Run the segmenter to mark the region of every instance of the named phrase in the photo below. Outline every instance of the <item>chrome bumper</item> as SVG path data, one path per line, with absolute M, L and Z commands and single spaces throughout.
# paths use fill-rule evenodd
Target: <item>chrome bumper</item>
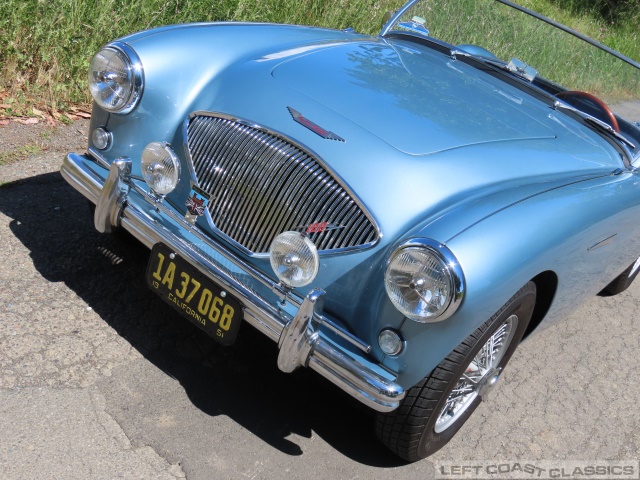
M 124 158 L 116 160 L 108 169 L 88 156 L 70 153 L 64 160 L 60 171 L 66 181 L 96 206 L 94 221 L 97 229 L 102 232 L 110 231 L 112 227 L 123 227 L 149 248 L 161 242 L 167 245 L 215 282 L 233 295 L 243 304 L 244 319 L 279 345 L 278 367 L 286 373 L 300 366 L 309 367 L 363 403 L 377 411 L 386 412 L 396 408 L 405 395 L 403 388 L 396 383 L 396 376 L 371 361 L 366 353 L 371 348 L 322 314 L 323 290 L 314 289 L 303 299 L 283 295 L 277 284 L 250 265 L 243 262 L 221 245 L 212 240 L 196 227 L 187 222 L 175 210 L 159 202 L 130 177 L 131 160 Z

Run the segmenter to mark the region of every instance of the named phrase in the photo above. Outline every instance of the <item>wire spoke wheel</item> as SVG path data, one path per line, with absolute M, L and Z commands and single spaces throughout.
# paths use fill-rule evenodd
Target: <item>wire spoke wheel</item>
M 517 292 L 490 318 L 481 324 L 449 353 L 438 365 L 421 380 L 409 389 L 405 398 L 396 410 L 378 415 L 376 421 L 376 433 L 379 439 L 399 456 L 408 461 L 416 461 L 431 455 L 449 442 L 482 401 L 486 399 L 496 385 L 501 374 L 522 338 L 532 317 L 536 303 L 536 284 L 529 282 Z
M 487 395 L 490 389 L 495 385 L 500 371 L 496 368 L 510 344 L 517 327 L 518 319 L 517 315 L 510 315 L 505 321 L 487 341 L 481 348 L 468 366 L 447 398 L 445 405 L 436 421 L 434 428 L 436 433 L 442 432 L 456 422 L 478 395 Z

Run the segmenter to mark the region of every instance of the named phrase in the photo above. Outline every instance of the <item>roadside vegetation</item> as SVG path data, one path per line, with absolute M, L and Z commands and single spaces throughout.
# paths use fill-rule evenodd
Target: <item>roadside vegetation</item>
M 132 32 L 162 25 L 187 22 L 225 20 L 279 22 L 342 28 L 352 27 L 362 33 L 378 32 L 384 12 L 400 7 L 402 0 L 100 0 L 1 0 L 0 5 L 0 117 L 38 116 L 44 112 L 58 119 L 73 117 L 73 110 L 89 102 L 86 84 L 86 71 L 92 55 L 107 41 Z M 640 6 L 637 0 L 519 0 L 521 4 L 566 24 L 618 50 L 636 60 L 640 60 Z
M 24 145 L 26 146 L 17 147 L 0 153 L 0 166 L 5 165 L 16 162 L 37 154 L 41 152 L 42 148 L 37 145 Z

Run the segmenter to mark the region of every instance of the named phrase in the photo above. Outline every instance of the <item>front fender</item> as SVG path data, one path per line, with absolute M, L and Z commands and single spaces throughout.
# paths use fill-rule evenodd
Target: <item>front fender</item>
M 270 68 L 260 68 L 263 59 L 273 57 L 276 63 L 282 51 L 296 51 L 304 46 L 311 48 L 319 42 L 337 42 L 355 38 L 356 34 L 320 28 L 285 25 L 226 23 L 215 23 L 176 25 L 142 32 L 119 39 L 135 50 L 143 66 L 145 87 L 140 102 L 132 112 L 126 115 L 109 114 L 94 106 L 92 126 L 107 126 L 114 138 L 113 146 L 105 155 L 107 160 L 123 156 L 136 158 L 150 141 L 165 141 L 180 145 L 182 124 L 189 113 L 199 110 L 225 110 L 226 103 L 248 97 L 241 80 L 244 76 L 261 75 L 265 77 L 264 84 L 270 76 Z M 222 75 L 233 69 L 243 70 L 237 75 Z M 133 164 L 133 176 L 139 175 L 138 165 Z
M 640 211 L 640 184 L 636 175 L 625 172 L 569 185 L 524 200 L 501 211 L 462 231 L 445 242 L 457 258 L 464 272 L 467 288 L 461 307 L 452 317 L 440 323 L 422 324 L 405 319 L 401 329 L 408 346 L 399 357 L 386 357 L 384 365 L 400 373 L 399 383 L 408 388 L 422 379 L 463 340 L 504 305 L 518 289 L 542 272 L 552 271 L 558 276 L 558 289 L 542 326 L 548 325 L 562 318 L 589 298 L 595 295 L 638 256 L 640 249 L 640 228 L 636 220 Z M 421 234 L 429 237 L 428 226 Z

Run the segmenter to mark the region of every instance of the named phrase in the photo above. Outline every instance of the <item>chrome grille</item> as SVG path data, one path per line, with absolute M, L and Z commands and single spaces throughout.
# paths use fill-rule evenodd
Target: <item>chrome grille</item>
M 321 232 L 309 233 L 319 251 L 337 250 L 374 244 L 380 235 L 376 224 L 341 183 L 337 181 L 315 157 L 281 136 L 253 125 L 218 116 L 197 115 L 188 120 L 187 139 L 188 152 L 198 186 L 211 196 L 208 208 L 213 228 L 253 253 L 266 254 L 272 241 L 279 233 L 290 230 L 305 231 L 309 225 L 326 222 L 328 228 Z

